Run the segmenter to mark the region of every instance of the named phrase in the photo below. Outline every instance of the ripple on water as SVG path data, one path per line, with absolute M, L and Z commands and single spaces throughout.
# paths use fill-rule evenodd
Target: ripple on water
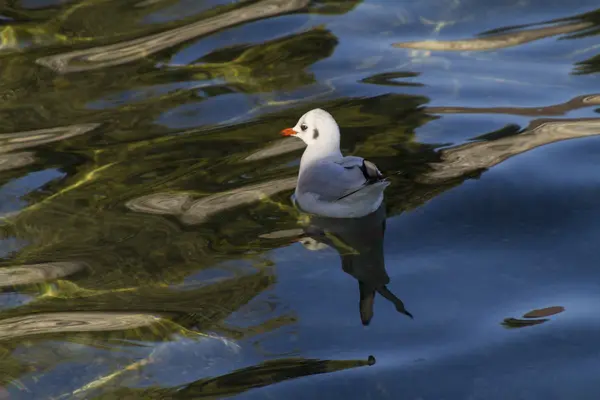
M 14 398 L 186 398 L 230 396 L 252 398 L 513 399 L 597 398 L 597 318 L 598 167 L 597 69 L 598 10 L 594 1 L 501 0 L 496 2 L 435 0 L 413 2 L 304 0 L 210 1 L 55 2 L 26 0 L 11 3 L 2 19 L 0 116 L 8 133 L 0 134 L 0 215 L 0 250 L 0 382 Z M 415 319 L 397 312 L 400 304 L 361 288 L 352 253 L 337 254 L 347 243 L 310 230 L 290 202 L 303 142 L 282 140 L 277 133 L 314 106 L 331 110 L 343 129 L 343 152 L 370 158 L 388 175 L 386 236 L 378 255 L 364 258 L 369 268 L 384 257 L 386 267 L 368 276 L 380 278 Z M 361 236 L 379 237 L 360 228 Z

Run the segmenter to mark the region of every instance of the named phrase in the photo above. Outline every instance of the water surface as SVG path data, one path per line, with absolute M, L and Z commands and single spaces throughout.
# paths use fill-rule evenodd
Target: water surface
M 600 273 L 597 268 L 600 206 L 600 117 L 600 10 L 594 1 L 516 0 L 331 1 L 327 0 L 118 0 L 97 1 L 21 0 L 1 4 L 0 181 L 0 399 L 52 399 L 341 398 L 360 399 L 595 399 L 597 391 Z M 369 232 L 370 243 L 358 241 L 330 221 L 312 221 L 324 232 L 337 232 L 341 243 L 312 229 L 291 203 L 302 145 L 277 133 L 316 106 L 330 111 L 341 125 L 343 152 L 369 158 L 390 178 L 384 213 L 345 229 Z M 387 301 L 379 291 L 384 284 L 397 300 Z M 372 316 L 363 308 L 372 302 Z

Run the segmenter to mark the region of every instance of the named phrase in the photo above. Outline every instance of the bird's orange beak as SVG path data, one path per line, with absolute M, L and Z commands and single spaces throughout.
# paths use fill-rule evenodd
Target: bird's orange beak
M 291 128 L 286 128 L 280 132 L 281 135 L 286 136 L 293 136 L 297 134 L 298 133 Z

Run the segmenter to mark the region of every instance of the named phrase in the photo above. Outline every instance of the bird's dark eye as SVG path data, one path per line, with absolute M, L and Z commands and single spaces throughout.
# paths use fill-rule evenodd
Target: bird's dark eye
M 302 125 L 301 123 L 301 127 L 300 125 L 302 131 L 306 131 L 308 128 L 308 126 L 307 125 L 303 123 Z

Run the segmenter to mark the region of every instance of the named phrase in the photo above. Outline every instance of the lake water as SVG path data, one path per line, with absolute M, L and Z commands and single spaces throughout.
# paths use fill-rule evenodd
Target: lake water
M 0 215 L 0 399 L 184 399 L 232 397 L 242 399 L 402 399 L 413 400 L 596 399 L 599 388 L 600 205 L 600 7 L 592 0 L 423 0 L 417 1 L 331 0 L 22 0 L 4 2 L 0 11 Z M 280 137 L 279 130 L 293 126 L 304 112 L 319 107 L 330 111 L 342 129 L 342 152 L 371 159 L 391 181 L 382 210 L 360 220 L 339 221 L 306 217 L 290 202 L 303 149 L 298 139 Z

